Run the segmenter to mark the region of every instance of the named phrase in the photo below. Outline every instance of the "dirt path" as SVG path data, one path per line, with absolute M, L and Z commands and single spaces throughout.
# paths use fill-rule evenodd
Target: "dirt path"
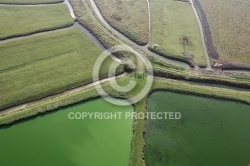
M 108 35 L 115 40 L 114 38 L 119 39 L 113 35 L 114 34 L 117 36 L 121 39 L 132 46 L 134 50 L 140 52 L 144 51 L 143 52 L 168 63 L 176 65 L 189 69 L 190 67 L 188 64 L 181 62 L 173 60 L 163 57 L 148 50 L 147 46 L 141 46 L 137 44 L 122 34 L 116 30 L 105 21 L 107 20 L 104 19 L 94 1 L 95 0 L 90 0 L 91 6 L 93 9 L 98 18 L 102 23 L 105 27 L 103 27 L 95 17 L 92 12 L 85 0 L 81 0 L 81 1 L 91 17 L 98 26 L 106 33 L 105 31 L 110 30 L 113 34 L 112 34 L 108 31 Z M 126 44 L 123 42 L 122 42 L 122 43 Z M 119 43 L 121 42 L 117 42 Z M 104 29 L 106 30 L 103 30 Z
M 149 39 L 148 44 L 144 45 L 147 47 L 149 46 L 151 39 L 152 30 L 151 25 L 151 11 L 150 4 L 149 0 L 147 0 L 148 10 L 148 18 L 149 22 L 148 20 L 149 24 L 148 26 L 150 27 L 148 27 L 149 31 Z
M 207 68 L 205 69 L 209 70 L 213 70 L 212 69 L 209 56 L 208 53 L 205 41 L 205 39 L 204 35 L 205 35 L 203 31 L 202 25 L 198 14 L 194 6 L 193 0 L 190 0 L 190 2 L 192 6 L 194 13 L 197 19 L 199 25 L 200 33 L 202 41 L 204 51 L 206 59 L 207 64 Z

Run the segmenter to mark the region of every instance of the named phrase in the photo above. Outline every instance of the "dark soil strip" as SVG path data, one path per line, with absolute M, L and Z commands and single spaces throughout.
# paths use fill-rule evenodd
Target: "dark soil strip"
M 219 55 L 214 46 L 212 38 L 210 29 L 207 19 L 206 15 L 199 1 L 200 0 L 193 0 L 194 2 L 195 8 L 197 9 L 199 16 L 201 20 L 201 22 L 203 29 L 205 37 L 205 42 L 208 50 L 208 54 L 213 58 L 215 59 L 219 59 Z
M 250 64 L 241 64 L 229 63 L 225 63 L 221 66 L 217 68 L 219 68 L 223 70 L 243 70 L 250 71 Z

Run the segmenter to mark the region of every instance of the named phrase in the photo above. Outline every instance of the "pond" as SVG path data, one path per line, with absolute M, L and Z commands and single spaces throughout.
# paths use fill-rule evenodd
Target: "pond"
M 122 117 L 119 119 L 114 117 L 109 119 L 107 115 L 118 112 L 133 112 L 133 107 L 129 106 L 123 107 L 110 104 L 103 99 L 96 99 L 59 110 L 55 112 L 51 113 L 19 123 L 7 128 L 0 129 L 0 165 L 3 166 L 46 166 L 44 165 L 53 166 L 108 166 L 128 166 L 130 155 L 132 132 L 132 120 Z M 79 119 L 79 114 L 83 115 L 82 112 L 87 113 L 99 112 L 100 113 L 107 113 L 106 118 L 95 118 L 89 116 Z M 122 102 L 118 100 L 115 102 Z
M 147 166 L 230 166 L 247 166 L 250 162 L 250 106 L 240 103 L 213 99 L 188 95 L 166 92 L 155 92 L 150 97 L 148 101 L 147 110 L 149 112 L 178 112 L 182 115 L 180 119 L 163 119 L 159 120 L 155 119 L 148 119 L 146 122 L 146 133 L 144 137 L 146 145 L 145 146 L 145 160 Z

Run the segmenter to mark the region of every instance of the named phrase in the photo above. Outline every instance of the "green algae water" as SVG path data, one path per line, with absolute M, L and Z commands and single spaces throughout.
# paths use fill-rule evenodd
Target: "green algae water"
M 250 162 L 250 106 L 239 103 L 212 99 L 167 92 L 155 92 L 149 98 L 147 107 L 147 111 L 152 112 L 180 112 L 183 117 L 179 120 L 158 120 L 148 119 L 146 122 L 146 133 L 144 138 L 146 143 L 145 150 L 145 160 L 147 166 L 247 166 Z
M 0 129 L 0 166 L 128 166 L 129 162 L 130 154 L 132 131 L 132 120 L 123 118 L 119 119 L 109 119 L 95 120 L 88 118 L 87 119 L 71 120 L 67 117 L 70 112 L 132 112 L 134 107 L 130 106 L 122 107 L 110 104 L 102 99 L 95 100 L 75 105 L 52 113 L 19 123 L 8 128 L 4 128 Z

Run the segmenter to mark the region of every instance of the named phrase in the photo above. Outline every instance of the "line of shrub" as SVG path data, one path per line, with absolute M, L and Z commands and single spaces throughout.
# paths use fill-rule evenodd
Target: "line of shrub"
M 240 88 L 250 89 L 250 83 L 248 82 L 238 80 L 218 78 L 217 76 L 216 78 L 205 76 L 197 76 L 189 74 L 187 75 L 179 74 L 181 73 L 166 71 L 168 70 L 155 69 L 154 71 L 154 75 L 160 77 L 175 79 L 180 80 L 185 80 L 195 82 L 205 83 L 212 84 L 223 85 Z

